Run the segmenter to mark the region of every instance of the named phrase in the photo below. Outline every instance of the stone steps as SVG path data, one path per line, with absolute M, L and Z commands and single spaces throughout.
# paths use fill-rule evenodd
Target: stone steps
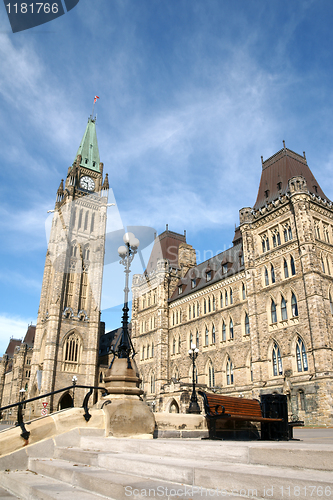
M 316 445 L 299 442 L 235 442 L 192 440 L 168 440 L 119 439 L 68 433 L 59 439 L 50 458 L 39 458 L 36 453 L 29 457 L 28 471 L 0 472 L 0 484 L 18 498 L 45 500 L 58 498 L 88 500 L 92 498 L 106 498 L 114 500 L 153 498 L 176 500 L 182 498 L 186 499 L 221 498 L 236 500 L 242 498 L 303 500 L 325 498 L 333 498 L 333 446 L 324 444 Z

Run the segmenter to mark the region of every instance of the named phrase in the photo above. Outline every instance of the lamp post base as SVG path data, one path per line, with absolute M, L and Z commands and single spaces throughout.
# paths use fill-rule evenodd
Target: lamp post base
M 192 414 L 201 414 L 201 410 L 199 405 L 197 401 L 191 401 L 189 407 L 187 411 L 187 413 Z

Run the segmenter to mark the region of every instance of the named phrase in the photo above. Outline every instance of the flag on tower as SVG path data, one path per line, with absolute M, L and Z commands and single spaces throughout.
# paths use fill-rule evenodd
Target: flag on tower
M 96 103 L 97 99 L 99 99 L 98 95 L 97 97 L 96 95 L 94 98 L 94 103 Z

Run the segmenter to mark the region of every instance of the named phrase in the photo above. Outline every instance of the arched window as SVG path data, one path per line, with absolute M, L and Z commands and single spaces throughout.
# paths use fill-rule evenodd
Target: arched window
M 208 312 L 211 312 L 211 300 L 212 299 L 208 298 Z
M 294 259 L 291 255 L 290 261 L 291 273 L 291 275 L 295 275 L 296 274 L 295 265 Z
M 216 307 L 215 294 L 212 299 L 212 308 L 214 312 L 216 309 Z
M 205 335 L 205 346 L 208 346 L 209 342 L 209 334 L 208 329 L 206 326 Z
M 287 320 L 288 318 L 287 313 L 287 309 L 286 302 L 283 296 L 281 298 L 281 316 L 282 320 Z
M 230 319 L 229 330 L 229 338 L 232 339 L 234 338 L 234 334 L 233 323 L 232 319 Z
M 142 349 L 142 361 L 145 357 L 145 346 L 143 346 Z
M 305 346 L 301 338 L 299 337 L 298 336 L 296 347 L 296 354 L 297 368 L 298 372 L 307 371 L 308 371 L 308 367 L 307 356 Z
M 326 263 L 327 271 L 329 275 L 331 274 L 330 269 L 329 261 L 327 257 L 326 259 Z
M 223 308 L 223 295 L 221 291 L 220 294 L 220 307 Z
M 291 302 L 292 316 L 294 317 L 298 317 L 298 309 L 296 297 L 294 293 L 292 293 Z
M 230 304 L 233 304 L 233 292 L 231 288 L 230 289 Z
M 199 333 L 197 329 L 196 334 L 196 347 L 199 348 Z
M 245 300 L 246 298 L 246 291 L 244 283 L 242 283 L 242 299 Z
M 274 267 L 271 263 L 271 279 L 272 283 L 275 283 L 275 272 Z
M 207 310 L 206 305 L 206 301 L 204 298 L 203 306 L 204 310 L 204 314 L 206 314 Z
M 181 339 L 179 334 L 178 341 L 178 353 L 182 352 L 181 351 Z
M 226 290 L 225 293 L 225 306 L 228 306 L 228 295 Z
M 148 343 L 147 350 L 147 355 L 146 353 L 147 360 L 150 356 L 150 346 Z
M 213 387 L 215 387 L 215 373 L 213 364 L 210 362 L 208 366 L 208 386 L 212 388 Z
M 77 372 L 80 361 L 81 355 L 81 341 L 80 337 L 77 333 L 73 332 L 67 336 L 64 346 L 64 350 L 63 359 L 64 360 L 63 369 L 65 371 L 73 372 Z
M 269 280 L 268 271 L 266 267 L 265 268 L 264 274 L 265 278 L 265 285 L 268 286 L 269 284 Z
M 271 300 L 271 323 L 277 323 L 277 322 L 276 305 L 274 301 L 275 300 Z
M 197 317 L 199 317 L 200 313 L 200 309 L 199 302 L 197 302 Z
M 321 257 L 322 270 L 325 274 L 325 266 L 323 257 Z
M 83 210 L 81 209 L 79 213 L 78 224 L 78 229 L 80 229 L 82 224 L 82 222 Z
M 196 315 L 196 311 L 195 304 L 193 304 L 193 317 L 194 319 Z
M 152 343 L 151 352 L 151 356 L 153 359 L 154 355 L 154 343 Z
M 288 267 L 286 259 L 284 259 L 284 277 L 287 278 L 289 277 Z
M 229 357 L 227 361 L 226 368 L 226 375 L 227 385 L 231 385 L 234 383 L 233 368 L 233 364 Z
M 249 335 L 250 334 L 250 330 L 249 319 L 247 312 L 245 315 L 245 335 Z
M 192 309 L 191 305 L 189 305 L 189 320 L 191 320 L 191 313 Z
M 226 326 L 224 321 L 223 320 L 222 327 L 222 341 L 226 341 Z
M 278 346 L 275 342 L 272 353 L 273 373 L 274 376 L 282 375 L 283 372 L 282 367 L 282 361 L 279 347 Z
M 175 337 L 173 337 L 173 341 L 172 354 L 176 355 L 174 354 L 176 354 L 176 341 Z
M 215 327 L 213 324 L 212 329 L 212 344 L 215 344 L 216 340 Z

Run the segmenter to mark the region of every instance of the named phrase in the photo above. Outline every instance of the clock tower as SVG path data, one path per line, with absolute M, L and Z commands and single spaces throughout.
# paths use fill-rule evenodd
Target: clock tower
M 73 163 L 69 168 L 65 182 L 62 180 L 58 189 L 46 258 L 33 353 L 28 397 L 51 392 L 71 385 L 73 376 L 77 376 L 77 384 L 90 385 L 97 385 L 97 361 L 100 331 L 100 306 L 104 257 L 107 202 L 109 185 L 107 173 L 103 181 L 103 165 L 100 161 L 97 141 L 95 120 L 90 116 L 85 132 Z M 57 394 L 49 398 L 50 410 L 55 411 L 72 405 L 72 392 Z M 75 395 L 75 403 L 81 405 L 86 390 L 77 389 Z

